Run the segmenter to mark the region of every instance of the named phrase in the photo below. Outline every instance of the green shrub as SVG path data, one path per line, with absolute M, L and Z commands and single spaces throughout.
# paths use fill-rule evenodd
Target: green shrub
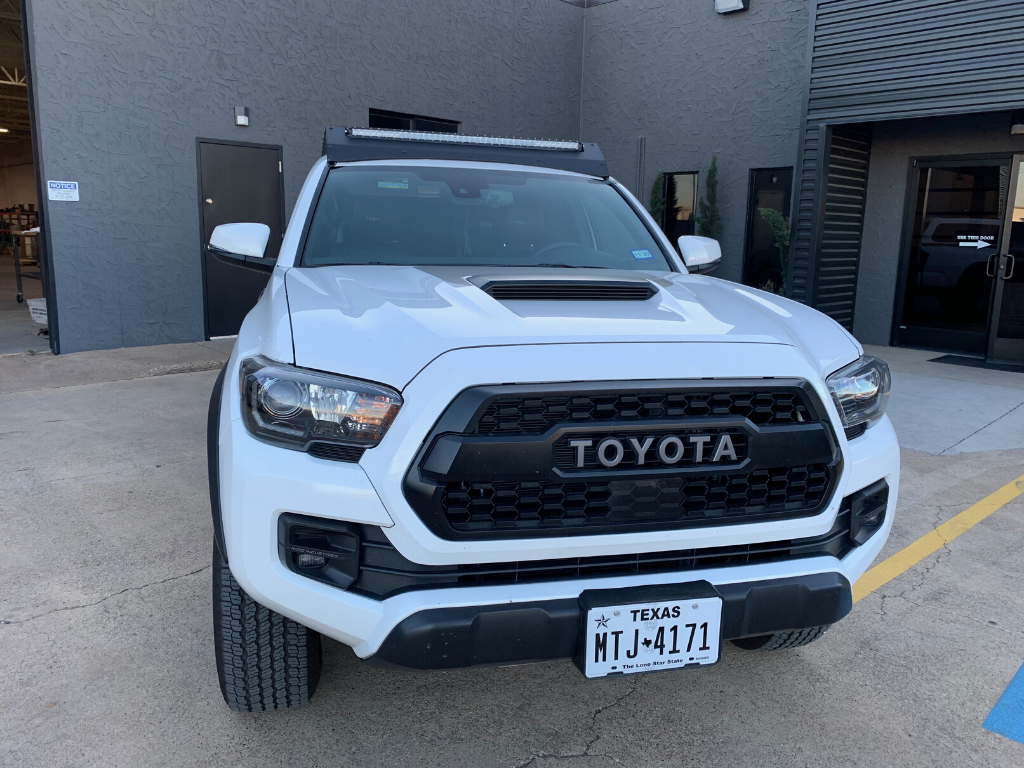
M 649 210 L 652 216 L 659 226 L 664 226 L 665 196 L 664 191 L 664 173 L 658 173 L 651 188 Z
M 697 218 L 697 235 L 719 240 L 722 232 L 722 222 L 718 205 L 718 180 L 717 155 L 713 155 L 711 163 L 707 172 L 705 183 L 705 194 L 699 203 L 699 214 Z
M 775 240 L 775 246 L 779 253 L 781 267 L 782 283 L 785 284 L 788 266 L 788 255 L 790 239 L 790 220 L 780 212 L 772 208 L 758 207 L 759 213 L 772 230 Z

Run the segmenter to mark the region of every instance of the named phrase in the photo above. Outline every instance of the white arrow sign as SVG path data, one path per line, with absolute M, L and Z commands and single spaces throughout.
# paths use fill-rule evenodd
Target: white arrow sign
M 959 246 L 964 247 L 974 247 L 978 249 L 992 246 L 992 243 L 990 243 L 978 240 L 978 241 L 959 242 Z

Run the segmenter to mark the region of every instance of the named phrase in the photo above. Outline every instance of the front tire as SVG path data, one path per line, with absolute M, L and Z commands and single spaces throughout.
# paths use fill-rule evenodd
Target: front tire
M 821 637 L 828 630 L 831 625 L 827 625 L 807 629 L 782 632 L 766 635 L 737 639 L 730 641 L 740 649 L 755 651 L 773 651 L 803 646 Z
M 233 711 L 252 712 L 296 707 L 308 702 L 316 689 L 320 678 L 322 654 L 320 634 L 257 603 L 245 593 L 234 578 L 215 543 L 213 550 L 213 610 L 216 659 L 220 687 L 225 701 Z

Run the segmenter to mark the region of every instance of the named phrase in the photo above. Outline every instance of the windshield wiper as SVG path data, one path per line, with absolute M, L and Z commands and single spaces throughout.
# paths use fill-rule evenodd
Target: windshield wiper
M 524 265 L 506 265 L 509 266 L 527 266 L 553 268 L 588 269 L 610 269 L 610 267 L 594 265 L 576 265 L 560 263 L 538 263 L 540 264 Z

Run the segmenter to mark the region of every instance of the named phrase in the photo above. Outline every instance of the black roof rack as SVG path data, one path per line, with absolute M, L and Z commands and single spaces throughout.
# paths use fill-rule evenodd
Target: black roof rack
M 609 176 L 605 159 L 597 144 L 560 141 L 531 140 L 383 129 L 328 127 L 325 132 L 323 151 L 329 162 L 345 162 L 375 160 L 429 159 L 505 163 L 558 169 L 600 177 Z

